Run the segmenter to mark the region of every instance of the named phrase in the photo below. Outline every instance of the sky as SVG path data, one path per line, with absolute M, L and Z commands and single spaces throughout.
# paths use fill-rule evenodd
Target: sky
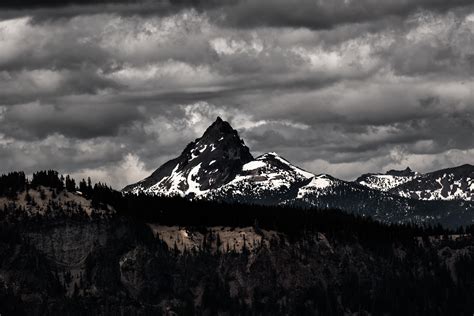
M 471 0 L 196 0 L 148 0 L 81 0 L 2 0 L 0 6 L 0 173 L 23 169 L 28 174 L 41 169 L 54 169 L 77 178 L 90 177 L 119 189 L 147 176 L 164 162 L 179 155 L 188 143 L 198 137 L 219 115 L 237 129 L 254 156 L 273 150 L 314 174 L 326 173 L 350 181 L 363 173 L 410 167 L 414 170 L 425 172 L 474 162 L 474 7 Z

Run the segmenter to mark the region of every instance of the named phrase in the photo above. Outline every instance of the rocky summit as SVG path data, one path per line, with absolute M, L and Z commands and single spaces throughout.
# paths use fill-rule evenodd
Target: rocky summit
M 248 148 L 235 130 L 229 124 L 218 117 L 214 123 L 208 127 L 202 136 L 186 146 L 180 156 L 167 162 L 160 167 L 147 178 L 137 183 L 128 186 L 122 191 L 135 193 L 142 192 L 153 194 L 171 196 L 176 195 L 194 197 L 226 184 L 235 178 L 242 170 L 243 165 L 253 160 Z

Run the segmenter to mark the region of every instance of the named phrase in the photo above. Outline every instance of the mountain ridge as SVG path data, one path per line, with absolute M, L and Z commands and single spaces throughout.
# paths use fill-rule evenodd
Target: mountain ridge
M 447 168 L 431 172 L 421 175 L 418 177 L 401 185 L 391 189 L 390 192 L 404 197 L 426 200 L 453 200 L 457 199 L 461 200 L 474 201 L 474 166 L 469 164 L 464 164 L 460 166 Z
M 419 173 L 411 170 L 408 166 L 405 170 L 396 170 L 392 169 L 384 173 L 370 173 L 364 174 L 357 178 L 354 182 L 358 183 L 364 186 L 382 191 L 388 191 L 396 187 L 412 180 L 419 176 Z
M 403 170 L 390 170 L 385 173 L 373 173 L 363 175 L 354 181 L 345 181 L 324 173 L 314 174 L 292 164 L 286 159 L 274 152 L 266 153 L 254 158 L 236 130 L 219 117 L 201 136 L 186 146 L 181 155 L 158 168 L 151 176 L 135 184 L 126 187 L 122 192 L 169 196 L 177 195 L 191 199 L 220 201 L 224 202 L 269 205 L 287 205 L 306 208 L 337 209 L 364 216 L 371 216 L 381 221 L 394 222 L 412 221 L 417 223 L 442 222 L 453 226 L 474 222 L 474 217 L 471 213 L 474 187 L 471 165 L 465 165 L 424 174 L 413 171 L 408 167 Z M 426 187 L 425 192 L 418 187 Z M 438 181 L 438 185 L 431 183 Z
M 286 185 L 288 189 L 296 183 L 301 187 L 310 183 L 303 183 L 303 179 L 287 173 L 292 170 L 300 170 L 297 174 L 301 175 L 305 174 L 307 179 L 317 176 L 292 164 L 287 160 L 273 151 L 254 158 L 236 130 L 227 122 L 218 117 L 215 121 L 209 126 L 201 137 L 188 144 L 179 156 L 167 162 L 154 171 L 150 176 L 134 184 L 126 186 L 122 191 L 136 193 L 142 192 L 150 194 L 177 195 L 193 198 L 197 197 L 206 198 L 221 196 L 223 191 L 229 191 L 232 187 L 236 190 L 236 182 L 246 180 L 253 184 L 254 189 L 262 189 L 262 181 L 267 181 L 266 185 L 275 186 L 279 177 L 280 183 L 276 186 L 280 190 L 285 177 L 289 177 Z M 339 182 L 350 183 L 408 198 L 423 200 L 474 200 L 474 180 L 473 165 L 465 164 L 460 166 L 448 168 L 423 174 L 417 172 L 408 167 L 402 170 L 391 169 L 384 173 L 373 173 L 363 174 L 354 181 L 345 181 L 329 176 Z M 273 169 L 273 174 L 259 175 L 253 174 L 266 164 L 267 169 Z M 447 174 L 442 183 L 436 184 L 436 180 L 441 182 L 439 173 Z M 250 196 L 256 192 L 249 192 Z M 460 183 L 451 183 L 456 180 Z M 264 196 L 261 200 L 267 200 Z M 448 176 L 454 172 L 453 176 Z

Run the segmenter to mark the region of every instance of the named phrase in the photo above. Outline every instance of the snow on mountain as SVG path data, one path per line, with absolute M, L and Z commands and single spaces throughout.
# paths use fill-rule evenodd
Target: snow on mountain
M 364 186 L 374 189 L 382 191 L 387 191 L 412 180 L 419 176 L 419 173 L 413 171 L 408 167 L 404 170 L 391 170 L 383 174 L 365 174 L 358 178 L 356 182 Z
M 370 188 L 390 193 L 407 198 L 423 200 L 459 200 L 474 201 L 474 166 L 466 164 L 458 167 L 445 169 L 425 174 L 414 172 L 409 168 L 400 171 L 392 170 L 384 174 L 365 174 L 358 178 L 355 182 Z
M 270 203 L 279 202 L 274 199 L 282 200 L 288 192 L 296 190 L 315 175 L 293 165 L 287 160 L 275 153 L 271 152 L 254 159 L 234 129 L 227 123 L 218 118 L 201 137 L 188 145 L 180 156 L 166 163 L 155 171 L 151 176 L 135 184 L 127 186 L 123 192 L 142 193 L 170 196 L 178 195 L 193 198 L 201 198 L 216 199 L 223 198 L 227 200 L 266 201 Z
M 474 166 L 467 164 L 457 167 L 440 170 L 422 175 L 410 181 L 391 189 L 390 192 L 397 195 L 408 198 L 426 200 L 459 200 L 474 201 Z
M 253 160 L 248 148 L 235 130 L 229 124 L 218 117 L 214 123 L 206 130 L 202 137 L 197 139 L 186 147 L 179 157 L 169 161 L 160 167 L 147 178 L 137 183 L 130 185 L 123 189 L 124 192 L 154 194 L 171 196 L 176 195 L 192 197 L 203 195 L 208 191 L 219 187 L 234 179 L 241 170 L 243 165 Z
M 272 203 L 270 204 L 278 203 L 280 199 L 294 191 L 300 186 L 309 181 L 314 175 L 304 170 L 293 165 L 285 159 L 275 153 L 271 152 L 262 155 L 242 167 L 242 171 L 230 182 L 215 190 L 209 192 L 204 196 L 211 199 L 219 199 L 243 201 L 249 202 Z
M 340 181 L 327 175 L 319 175 L 314 177 L 313 177 L 309 183 L 303 186 L 298 189 L 297 198 L 299 199 L 303 199 L 307 196 L 311 194 L 312 195 L 318 195 L 324 193 L 332 187 L 340 183 Z
M 338 179 L 326 174 L 322 174 L 314 177 L 308 182 L 299 188 L 294 198 L 285 201 L 285 204 L 292 204 L 305 207 L 332 208 L 350 209 L 356 211 L 366 205 L 366 200 L 372 196 L 379 200 L 383 200 L 389 194 L 372 189 L 366 187 L 353 182 L 349 182 Z
M 441 219 L 447 225 L 455 226 L 470 221 L 472 217 L 474 167 L 469 165 L 444 170 L 424 175 L 414 172 L 408 168 L 404 170 L 391 170 L 383 174 L 365 174 L 353 182 L 344 181 L 325 174 L 315 175 L 295 166 L 274 152 L 264 154 L 254 159 L 236 131 L 227 123 L 218 118 L 204 134 L 186 147 L 180 156 L 164 164 L 146 179 L 126 187 L 123 191 L 127 192 L 171 196 L 178 195 L 193 199 L 203 199 L 220 201 L 272 205 L 289 205 L 306 208 L 337 209 L 388 222 L 402 222 L 411 221 L 423 223 Z

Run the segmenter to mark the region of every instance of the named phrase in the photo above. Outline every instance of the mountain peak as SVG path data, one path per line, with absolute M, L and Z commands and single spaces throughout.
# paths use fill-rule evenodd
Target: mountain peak
M 277 168 L 281 170 L 290 170 L 303 177 L 307 179 L 315 176 L 313 174 L 308 172 L 300 168 L 293 165 L 286 159 L 280 155 L 275 152 L 268 152 L 256 158 L 255 162 L 263 162 L 268 165 L 272 165 Z
M 389 175 L 403 177 L 407 177 L 416 175 L 416 172 L 412 171 L 410 167 L 407 166 L 404 170 L 395 170 L 393 169 L 386 172 L 386 175 Z
M 208 143 L 215 142 L 219 142 L 226 138 L 232 138 L 240 140 L 238 133 L 228 122 L 223 120 L 219 116 L 206 130 L 200 139 L 195 140 L 198 141 L 204 141 Z M 243 143 L 243 141 L 239 141 L 239 143 Z
M 214 122 L 210 125 L 206 131 L 206 132 L 210 130 L 218 130 L 223 132 L 227 132 L 232 131 L 234 130 L 230 124 L 226 121 L 222 120 L 222 118 L 218 116 Z
M 174 159 L 169 161 L 156 170 L 151 176 L 137 183 L 123 189 L 128 192 L 143 192 L 167 195 L 200 195 L 206 191 L 220 186 L 234 179 L 237 174 L 242 170 L 243 165 L 253 160 L 248 148 L 239 136 L 237 131 L 233 129 L 229 123 L 217 117 L 216 121 L 209 126 L 201 137 L 190 143 L 186 146 L 181 155 Z

